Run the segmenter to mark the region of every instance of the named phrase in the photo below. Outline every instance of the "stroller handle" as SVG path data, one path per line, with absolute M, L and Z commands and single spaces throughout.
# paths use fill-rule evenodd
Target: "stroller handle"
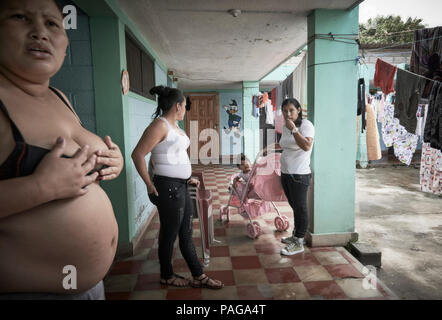
M 261 151 L 260 150 L 256 156 L 255 161 L 261 157 L 266 155 L 264 154 L 267 153 L 267 155 L 273 153 L 279 153 L 283 151 L 283 150 L 278 143 L 274 143 L 269 145 L 265 148 L 264 147 Z

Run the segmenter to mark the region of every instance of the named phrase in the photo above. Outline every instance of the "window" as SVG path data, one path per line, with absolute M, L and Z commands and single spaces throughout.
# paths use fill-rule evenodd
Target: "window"
M 155 86 L 155 73 L 154 62 L 150 56 L 144 51 L 141 48 L 131 36 L 126 33 L 126 48 L 127 64 L 130 80 L 130 91 L 150 99 L 156 100 L 155 96 L 149 93 L 150 89 Z

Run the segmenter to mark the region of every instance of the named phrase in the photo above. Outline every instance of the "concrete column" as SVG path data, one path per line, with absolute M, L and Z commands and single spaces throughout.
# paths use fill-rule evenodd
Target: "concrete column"
M 315 10 L 308 16 L 308 103 L 309 109 L 308 116 L 315 126 L 316 132 L 312 160 L 313 182 L 309 197 L 310 223 L 307 241 L 314 246 L 335 245 L 344 245 L 350 240 L 357 240 L 357 235 L 354 231 L 355 199 L 356 121 L 357 99 L 357 63 L 358 47 L 355 41 L 345 40 L 349 43 L 319 39 L 314 35 L 331 33 L 336 34 L 358 34 L 358 7 L 352 10 Z
M 253 95 L 259 93 L 259 81 L 243 81 L 243 113 L 244 117 L 243 122 L 244 147 L 244 151 L 245 155 L 249 158 L 252 163 L 255 159 L 255 157 L 260 150 L 260 138 L 259 121 L 259 117 L 257 118 L 253 117 L 252 113 L 253 105 L 252 101 Z
M 130 141 L 129 111 L 127 97 L 122 96 L 121 81 L 121 75 L 126 66 L 125 39 L 125 27 L 117 17 L 101 16 L 92 16 L 90 20 L 91 32 L 95 95 L 97 133 L 101 136 L 109 135 L 120 148 L 125 160 L 125 167 L 117 179 L 103 183 L 102 186 L 111 200 L 119 228 L 119 234 L 117 254 L 123 256 L 132 254 L 133 245 L 131 241 L 134 233 L 134 215 L 133 182 L 128 179 L 132 176 Z

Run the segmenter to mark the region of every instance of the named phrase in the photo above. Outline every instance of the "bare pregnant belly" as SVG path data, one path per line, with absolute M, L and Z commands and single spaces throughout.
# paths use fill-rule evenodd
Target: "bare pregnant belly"
M 85 196 L 67 200 L 55 201 L 0 221 L 0 292 L 28 292 L 51 293 L 76 293 L 85 291 L 91 288 L 104 278 L 112 263 L 115 255 L 118 238 L 118 229 L 111 203 L 106 194 L 98 184 L 89 185 L 89 191 Z M 74 266 L 76 270 L 77 290 L 66 290 L 63 286 L 63 282 L 73 284 L 65 279 L 74 279 L 72 271 L 63 273 L 64 266 Z

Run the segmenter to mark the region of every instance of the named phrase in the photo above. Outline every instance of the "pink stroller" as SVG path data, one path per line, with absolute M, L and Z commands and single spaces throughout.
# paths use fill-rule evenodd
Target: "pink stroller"
M 227 215 L 227 221 L 229 221 L 230 207 L 237 208 L 240 215 L 249 221 L 247 225 L 247 234 L 251 239 L 255 239 L 261 234 L 261 227 L 258 222 L 252 220 L 271 210 L 270 204 L 272 204 L 278 215 L 275 219 L 274 223 L 277 230 L 281 232 L 286 231 L 289 227 L 289 221 L 287 217 L 281 214 L 274 202 L 275 201 L 287 201 L 281 183 L 280 158 L 281 154 L 270 150 L 266 156 L 262 157 L 263 150 L 258 154 L 251 170 L 250 178 L 245 184 L 239 181 L 233 184 L 234 179 L 238 174 L 231 175 L 230 184 L 230 196 L 227 205 L 221 208 L 220 216 L 220 220 L 222 220 L 223 215 Z

